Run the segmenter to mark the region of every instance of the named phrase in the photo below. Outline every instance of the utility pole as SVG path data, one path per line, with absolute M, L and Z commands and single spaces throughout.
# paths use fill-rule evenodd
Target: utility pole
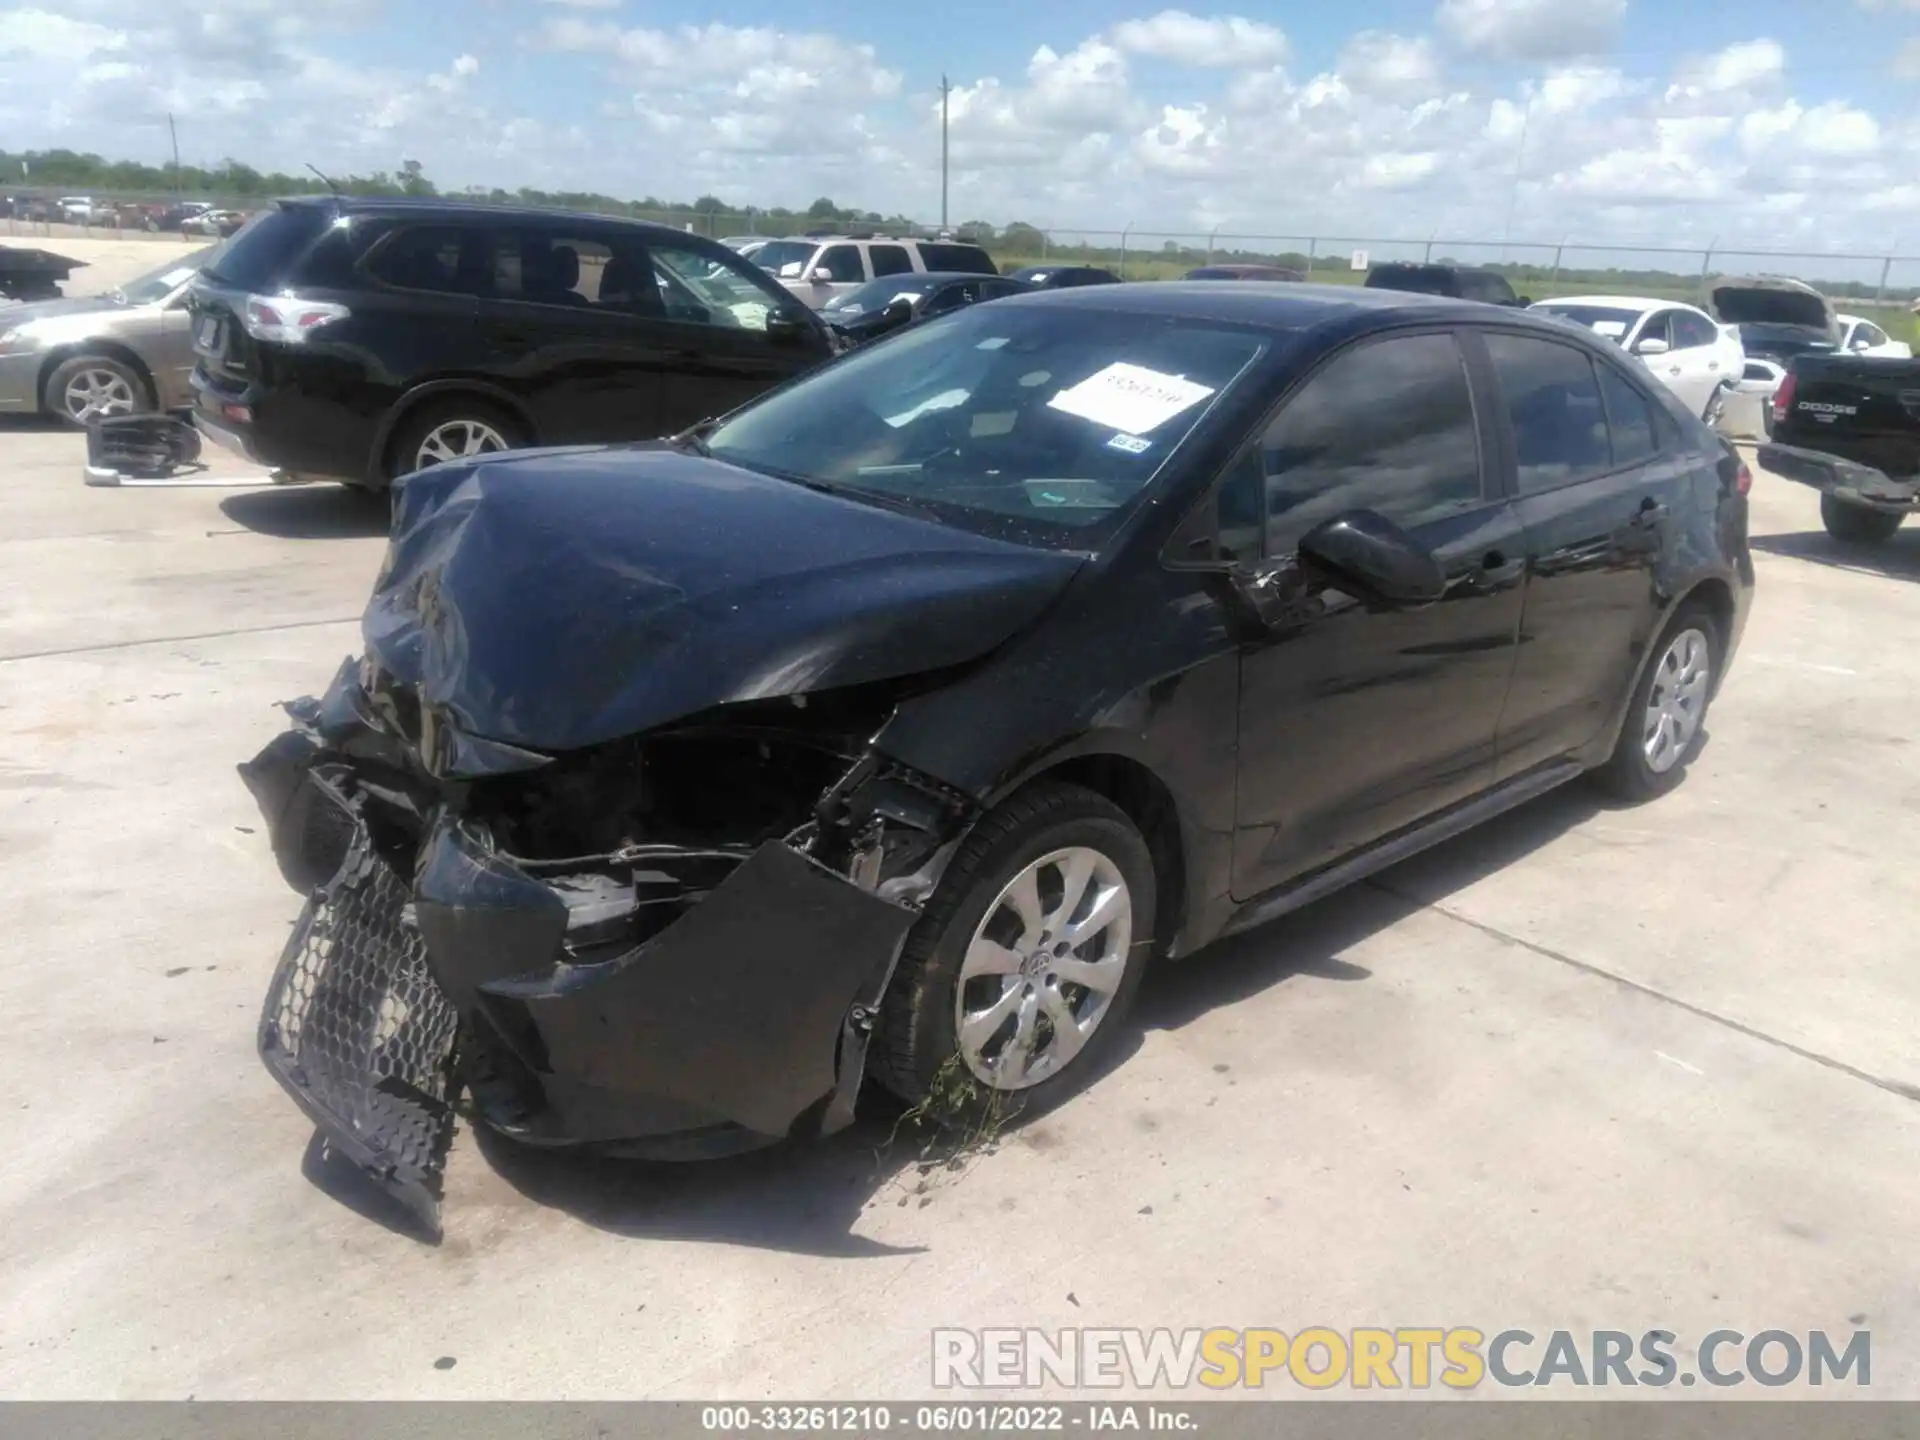
M 169 112 L 167 116 L 172 153 L 173 175 L 173 186 L 176 193 L 180 191 L 180 165 L 176 127 L 173 115 Z
M 947 230 L 949 223 L 948 205 L 949 189 L 949 148 L 948 139 L 950 86 L 947 76 L 943 73 L 941 85 L 941 228 L 943 232 Z

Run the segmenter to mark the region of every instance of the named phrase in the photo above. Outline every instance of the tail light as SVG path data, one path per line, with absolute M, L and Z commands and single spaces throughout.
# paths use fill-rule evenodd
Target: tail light
M 1791 408 L 1795 391 L 1795 376 L 1789 371 L 1774 394 L 1772 401 L 1773 417 L 1776 423 L 1784 421 Z
M 347 306 L 333 303 L 307 300 L 291 295 L 268 296 L 253 294 L 245 297 L 242 312 L 243 326 L 253 339 L 288 344 L 303 344 L 319 328 L 350 316 L 351 312 Z
M 1743 460 L 1739 465 L 1736 473 L 1734 487 L 1736 494 L 1742 497 L 1748 496 L 1752 487 L 1752 475 L 1750 469 Z

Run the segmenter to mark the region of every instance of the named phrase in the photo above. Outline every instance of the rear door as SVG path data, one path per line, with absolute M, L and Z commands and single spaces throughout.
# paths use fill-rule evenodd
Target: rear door
M 1679 374 L 1672 387 L 1693 414 L 1704 415 L 1711 398 L 1723 383 L 1739 377 L 1729 373 L 1727 350 L 1718 326 L 1705 315 L 1689 309 L 1677 309 L 1671 312 L 1671 331 L 1673 348 L 1664 359 L 1677 365 Z
M 1527 581 L 1522 632 L 1500 727 L 1500 773 L 1503 779 L 1572 752 L 1596 738 L 1614 716 L 1661 615 L 1660 576 L 1680 538 L 1688 472 L 1677 424 L 1623 368 L 1573 345 L 1542 337 L 1495 331 L 1486 335 L 1498 416 L 1504 423 L 1504 460 L 1525 534 Z

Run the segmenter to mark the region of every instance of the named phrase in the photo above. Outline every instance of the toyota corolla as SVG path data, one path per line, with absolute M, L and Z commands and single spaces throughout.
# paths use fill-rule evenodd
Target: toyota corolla
M 1083 288 L 1019 296 L 916 326 L 671 441 L 507 454 L 440 466 L 404 481 L 357 657 L 247 766 L 282 871 L 306 904 L 270 984 L 258 1037 L 263 1060 L 334 1146 L 433 1224 L 458 1094 L 481 1123 L 523 1142 L 690 1158 L 830 1132 L 848 1123 L 866 1077 L 910 1101 L 1017 1111 L 1081 1084 L 1117 1038 L 1145 968 L 1276 916 L 1592 769 L 1627 797 L 1652 798 L 1681 780 L 1748 613 L 1747 471 L 1734 452 L 1614 345 L 1524 313 L 1377 289 L 1193 284 Z

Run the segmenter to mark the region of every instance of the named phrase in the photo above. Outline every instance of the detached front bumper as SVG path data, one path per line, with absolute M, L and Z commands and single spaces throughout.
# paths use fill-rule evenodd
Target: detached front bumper
M 334 1146 L 437 1232 L 440 1184 L 462 1089 L 480 1122 L 536 1145 L 597 1144 L 664 1158 L 690 1158 L 830 1132 L 851 1121 L 873 1017 L 916 912 L 879 897 L 780 841 L 740 854 L 650 847 L 627 868 L 518 860 L 499 851 L 485 827 L 436 797 L 418 796 L 419 833 L 401 825 L 373 731 L 340 737 L 341 681 L 325 701 L 295 713 L 300 723 L 240 770 L 262 807 L 284 875 L 310 896 L 268 988 L 258 1039 L 263 1062 Z
M 1823 452 L 1779 444 L 1760 445 L 1757 456 L 1762 467 L 1786 479 L 1814 488 L 1845 502 L 1883 513 L 1906 515 L 1920 510 L 1920 478 L 1896 479 L 1875 468 Z

